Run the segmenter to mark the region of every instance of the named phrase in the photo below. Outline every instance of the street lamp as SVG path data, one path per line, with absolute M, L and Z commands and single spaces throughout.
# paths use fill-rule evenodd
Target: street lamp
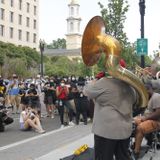
M 41 77 L 43 77 L 43 55 L 45 43 L 43 39 L 42 41 L 40 38 L 39 45 L 41 56 L 41 67 L 40 65 L 41 73 Z
M 145 0 L 139 0 L 139 10 L 140 8 L 139 12 L 140 10 L 141 20 L 141 38 L 144 38 L 144 22 L 145 8 Z M 141 67 L 144 68 L 145 66 L 145 64 L 144 55 L 141 55 Z

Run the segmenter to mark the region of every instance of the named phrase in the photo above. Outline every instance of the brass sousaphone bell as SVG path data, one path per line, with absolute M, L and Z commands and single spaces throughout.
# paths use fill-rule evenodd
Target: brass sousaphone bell
M 121 48 L 119 41 L 113 37 L 105 33 L 105 24 L 101 16 L 94 16 L 88 23 L 84 31 L 82 41 L 82 45 L 81 49 L 83 61 L 87 66 L 92 66 L 98 62 L 100 57 L 103 52 L 106 56 L 106 60 L 105 65 L 108 73 L 113 77 L 121 80 L 124 81 L 129 84 L 134 88 L 135 88 L 139 95 L 139 99 L 138 104 L 139 107 L 146 107 L 148 102 L 148 94 L 144 85 L 138 77 L 128 70 L 120 66 L 119 63 L 120 58 Z

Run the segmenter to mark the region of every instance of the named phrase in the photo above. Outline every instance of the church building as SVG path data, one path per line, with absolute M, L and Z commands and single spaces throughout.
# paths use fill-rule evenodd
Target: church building
M 69 11 L 69 15 L 67 19 L 67 25 L 66 42 L 66 49 L 45 49 L 44 53 L 47 55 L 52 56 L 63 56 L 80 57 L 81 55 L 81 47 L 82 35 L 80 33 L 80 25 L 81 19 L 79 15 L 79 10 L 80 4 L 79 6 L 78 0 L 70 0 L 70 3 L 68 5 Z
M 67 49 L 77 49 L 81 47 L 82 34 L 81 36 L 80 31 L 80 25 L 81 19 L 79 15 L 79 9 L 80 5 L 79 5 L 77 0 L 71 0 L 70 4 L 68 4 L 69 10 L 69 17 L 67 19 L 67 33 L 66 35 Z

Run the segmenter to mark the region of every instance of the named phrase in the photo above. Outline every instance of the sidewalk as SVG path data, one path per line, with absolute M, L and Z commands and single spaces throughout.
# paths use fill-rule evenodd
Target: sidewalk
M 63 158 L 73 154 L 74 151 L 81 146 L 85 144 L 86 144 L 90 147 L 92 148 L 93 146 L 93 134 L 88 134 L 90 135 L 86 136 L 85 137 L 78 140 L 67 145 L 65 145 L 55 150 L 51 151 L 51 152 L 36 159 L 35 160 L 60 160 L 58 159 Z
M 60 160 L 58 159 L 63 158 L 73 154 L 76 149 L 85 144 L 86 144 L 90 147 L 92 148 L 94 145 L 94 138 L 92 133 L 91 133 L 86 136 L 82 138 L 71 143 L 67 144 L 64 145 L 59 148 L 52 151 L 47 154 L 44 155 L 40 157 L 35 159 L 36 160 Z M 150 152 L 149 150 L 146 154 L 145 152 L 143 158 L 139 159 L 141 160 L 160 160 L 160 151 L 158 151 L 160 150 L 156 151 L 156 153 Z M 145 149 L 145 146 L 142 146 L 142 148 L 144 147 Z

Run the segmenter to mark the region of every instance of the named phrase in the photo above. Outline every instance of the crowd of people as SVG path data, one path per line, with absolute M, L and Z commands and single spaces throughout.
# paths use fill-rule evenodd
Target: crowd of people
M 7 80 L 0 76 L 0 89 L 1 105 L 7 108 L 11 108 L 12 114 L 18 114 L 20 119 L 20 130 L 26 130 L 33 129 L 39 133 L 45 133 L 45 131 L 42 127 L 41 122 L 41 117 L 43 116 L 41 112 L 43 106 L 45 105 L 47 115 L 45 116 L 54 119 L 55 113 L 59 114 L 61 127 L 62 128 L 68 125 L 78 125 L 81 120 L 86 126 L 89 117 L 92 122 L 94 105 L 93 101 L 83 94 L 83 86 L 87 83 L 87 79 L 83 77 L 78 77 L 73 76 L 67 77 L 50 77 L 46 76 L 42 79 L 39 74 L 34 78 L 22 80 L 14 73 L 11 78 Z

